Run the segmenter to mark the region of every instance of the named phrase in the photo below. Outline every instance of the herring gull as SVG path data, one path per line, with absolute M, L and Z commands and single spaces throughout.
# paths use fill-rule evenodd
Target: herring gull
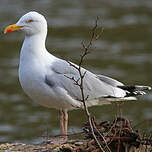
M 68 79 L 72 76 L 75 80 L 80 78 L 79 72 L 66 61 L 62 59 L 56 57 L 49 53 L 46 48 L 45 44 L 47 33 L 47 24 L 46 20 L 43 15 L 33 11 L 26 14 L 20 18 L 16 24 L 10 25 L 6 27 L 4 33 L 9 33 L 13 31 L 20 30 L 24 32 L 25 38 L 22 46 L 20 55 L 19 72 L 19 80 L 22 87 L 25 93 L 34 101 L 43 106 L 60 110 L 60 123 L 61 135 L 67 135 L 68 119 L 68 110 L 83 108 L 83 104 L 81 101 L 81 92 L 79 86 L 75 85 L 72 80 Z M 87 106 L 99 105 L 108 104 L 115 101 L 130 100 L 136 100 L 136 96 L 145 94 L 144 90 L 149 90 L 152 88 L 148 86 L 128 86 L 118 81 L 103 75 L 97 75 L 83 68 L 82 69 L 82 73 L 86 72 L 84 79 L 84 91 L 85 97 L 89 96 L 86 101 Z

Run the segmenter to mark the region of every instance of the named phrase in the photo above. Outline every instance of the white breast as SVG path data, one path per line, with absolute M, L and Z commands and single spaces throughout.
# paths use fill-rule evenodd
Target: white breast
M 28 44 L 28 40 L 27 42 L 25 38 L 25 40 L 21 51 L 20 59 L 19 70 L 19 80 L 24 91 L 30 98 L 39 104 L 43 106 L 60 109 L 58 108 L 71 108 L 71 106 L 66 100 L 64 101 L 63 99 L 67 98 L 65 94 L 63 93 L 63 89 L 61 92 L 58 88 L 59 92 L 57 94 L 56 91 L 45 83 L 45 77 L 47 73 L 48 75 L 48 69 L 51 76 L 51 66 L 52 64 L 57 58 L 48 53 L 45 48 L 42 47 L 32 48 L 37 45 L 31 45 L 31 43 Z
M 32 37 L 33 38 L 29 38 L 25 39 L 22 47 L 20 56 L 19 73 L 19 80 L 24 91 L 31 99 L 43 105 L 44 106 L 49 106 L 44 102 L 49 102 L 47 101 L 48 99 L 50 103 L 51 101 L 51 96 L 53 99 L 53 95 L 51 95 L 51 90 L 47 88 L 46 84 L 44 83 L 45 81 L 46 69 L 49 64 L 50 67 L 54 59 L 55 58 L 48 53 L 43 45 L 39 46 L 40 42 L 38 40 L 40 39 L 36 38 Z

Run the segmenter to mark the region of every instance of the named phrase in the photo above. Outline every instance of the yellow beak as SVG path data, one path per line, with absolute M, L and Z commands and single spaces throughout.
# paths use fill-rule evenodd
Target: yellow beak
M 4 33 L 4 34 L 12 32 L 18 30 L 19 30 L 24 26 L 16 26 L 16 24 L 12 24 L 14 25 L 10 25 L 5 28 Z

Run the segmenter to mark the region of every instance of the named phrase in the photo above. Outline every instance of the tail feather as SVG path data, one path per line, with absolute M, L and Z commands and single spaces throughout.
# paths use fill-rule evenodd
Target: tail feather
M 116 86 L 126 91 L 126 95 L 127 93 L 126 97 L 134 96 L 143 95 L 147 93 L 144 91 L 148 90 L 151 90 L 152 88 L 149 86 L 142 86 L 136 85 L 132 86 L 128 85 L 123 85 L 125 86 Z
M 126 96 L 122 97 L 117 97 L 108 95 L 106 96 L 102 96 L 98 98 L 90 99 L 92 100 L 87 100 L 87 106 L 91 106 L 100 105 L 109 104 L 121 102 L 126 101 L 132 101 L 137 99 L 136 96 L 141 95 L 147 94 L 146 93 L 145 91 L 147 90 L 151 90 L 151 87 L 149 86 L 137 86 L 139 85 L 132 86 L 126 85 L 122 85 L 120 86 L 116 86 L 119 88 L 125 91 L 126 92 Z

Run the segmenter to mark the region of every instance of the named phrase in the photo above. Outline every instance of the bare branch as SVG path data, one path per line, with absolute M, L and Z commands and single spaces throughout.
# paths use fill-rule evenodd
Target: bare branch
M 93 118 L 92 121 L 93 126 L 99 135 L 103 140 L 106 146 L 105 146 L 109 152 L 111 152 L 110 148 L 109 148 L 104 136 L 103 136 L 97 128 L 95 124 Z
M 81 43 L 83 48 L 83 52 L 80 56 L 80 61 L 78 65 L 80 66 L 78 67 L 74 64 L 68 61 L 66 62 L 68 62 L 70 66 L 74 67 L 79 73 L 80 78 L 77 80 L 76 81 L 73 77 L 69 77 L 65 76 L 74 82 L 74 84 L 79 86 L 80 87 L 81 95 L 81 101 L 83 102 L 83 106 L 86 114 L 88 118 L 89 123 L 93 137 L 98 146 L 101 151 L 105 152 L 97 138 L 94 132 L 94 125 L 92 124 L 93 122 L 92 123 L 92 118 L 89 112 L 86 102 L 89 97 L 89 96 L 88 94 L 86 98 L 85 95 L 86 97 L 84 90 L 84 78 L 87 72 L 86 70 L 83 74 L 82 69 L 82 65 L 84 60 L 86 56 L 86 55 L 90 53 L 90 50 L 92 46 L 92 43 L 99 39 L 99 37 L 102 35 L 103 31 L 103 27 L 99 33 L 97 33 L 98 23 L 99 17 L 97 17 L 95 23 L 95 24 L 91 31 L 90 39 L 88 43 L 89 44 L 85 44 L 85 43 L 83 40 Z
M 69 64 L 71 66 L 78 70 L 80 69 L 74 64 L 69 61 L 67 61 Z
M 79 81 L 80 79 L 79 77 L 77 80 L 73 77 L 70 77 L 66 75 L 64 75 L 65 77 L 75 82 L 74 83 L 74 84 L 79 86 L 80 87 Z

